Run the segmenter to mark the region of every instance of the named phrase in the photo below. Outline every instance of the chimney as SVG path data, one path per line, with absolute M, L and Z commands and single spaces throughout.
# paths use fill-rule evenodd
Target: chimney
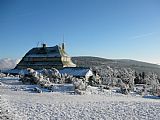
M 65 44 L 63 42 L 62 44 L 62 50 L 66 49 L 65 48 Z
M 46 44 L 42 44 L 43 48 L 46 48 Z

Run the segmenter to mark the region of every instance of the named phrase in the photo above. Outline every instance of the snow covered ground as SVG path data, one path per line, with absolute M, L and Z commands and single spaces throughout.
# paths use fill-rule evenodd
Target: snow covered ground
M 160 99 L 157 97 L 148 97 L 142 98 L 141 96 L 125 95 L 109 91 L 99 91 L 97 88 L 89 87 L 86 95 L 77 95 L 61 92 L 53 92 L 33 93 L 30 89 L 36 86 L 32 85 L 23 85 L 17 80 L 9 80 L 1 80 L 0 91 L 0 119 L 4 120 L 8 119 L 13 120 L 69 120 L 114 120 L 159 120 L 160 118 Z

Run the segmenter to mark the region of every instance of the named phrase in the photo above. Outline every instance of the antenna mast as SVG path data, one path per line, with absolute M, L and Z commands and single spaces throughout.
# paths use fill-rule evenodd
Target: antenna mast
M 63 36 L 62 48 L 64 51 L 65 48 L 64 37 L 64 33 Z
M 64 39 L 64 33 L 63 36 L 63 44 L 65 42 Z
M 37 48 L 39 45 L 39 40 L 37 43 Z

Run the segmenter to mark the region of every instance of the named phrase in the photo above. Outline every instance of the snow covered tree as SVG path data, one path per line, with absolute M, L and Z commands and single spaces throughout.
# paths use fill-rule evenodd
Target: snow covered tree
M 129 68 L 128 69 L 124 68 L 121 68 L 119 71 L 118 78 L 120 78 L 124 84 L 125 83 L 127 85 L 129 85 L 129 89 L 132 90 L 133 90 L 134 84 L 135 75 L 135 71 Z
M 109 66 L 107 66 L 106 69 L 100 69 L 98 70 L 100 75 L 102 79 L 102 84 L 111 85 L 113 84 L 114 72 L 114 70 Z
M 145 78 L 146 84 L 147 86 L 151 86 L 152 87 L 151 94 L 156 95 L 158 91 L 160 84 L 158 78 L 158 77 L 155 73 L 151 73 L 151 72 L 147 74 Z

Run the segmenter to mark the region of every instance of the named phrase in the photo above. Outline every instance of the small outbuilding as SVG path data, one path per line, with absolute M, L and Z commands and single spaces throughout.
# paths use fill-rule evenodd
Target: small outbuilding
M 87 67 L 66 67 L 58 71 L 62 74 L 66 74 L 71 75 L 78 78 L 84 77 L 87 81 L 92 75 L 93 77 L 93 73 L 91 69 Z

